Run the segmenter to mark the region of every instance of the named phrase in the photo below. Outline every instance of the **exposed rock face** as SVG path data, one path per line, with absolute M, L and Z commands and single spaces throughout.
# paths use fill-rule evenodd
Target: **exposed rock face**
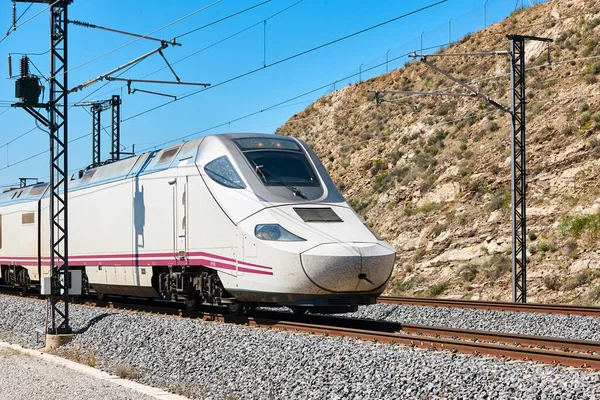
M 335 182 L 355 209 L 398 250 L 394 280 L 387 291 L 397 294 L 427 295 L 506 300 L 511 297 L 510 117 L 482 100 L 439 96 L 406 98 L 407 105 L 385 103 L 377 105 L 369 89 L 461 91 L 453 83 L 422 63 L 414 62 L 382 76 L 328 94 L 291 119 L 278 130 L 280 134 L 298 136 L 308 141 L 321 157 Z M 519 34 L 554 38 L 551 48 L 552 65 L 547 65 L 547 45 L 534 42 L 527 43 L 527 99 L 528 297 L 529 301 L 600 304 L 600 83 L 600 0 L 553 0 L 514 14 L 505 20 L 467 37 L 443 52 L 463 52 L 507 49 L 506 34 Z M 504 57 L 445 57 L 432 59 L 441 68 L 471 84 L 500 103 L 510 104 L 509 60 Z

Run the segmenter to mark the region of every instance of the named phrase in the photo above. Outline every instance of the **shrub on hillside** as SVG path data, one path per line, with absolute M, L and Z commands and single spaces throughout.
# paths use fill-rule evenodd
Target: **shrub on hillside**
M 544 276 L 543 281 L 544 284 L 547 289 L 555 291 L 559 290 L 561 285 L 559 276 L 552 274 L 554 275 L 550 275 Z

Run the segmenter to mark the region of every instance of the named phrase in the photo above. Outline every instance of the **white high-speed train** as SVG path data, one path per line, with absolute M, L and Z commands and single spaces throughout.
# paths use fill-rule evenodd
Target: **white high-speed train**
M 289 306 L 296 311 L 344 312 L 356 309 L 357 305 L 374 303 L 387 284 L 394 266 L 395 250 L 372 232 L 344 200 L 314 152 L 305 142 L 295 138 L 260 134 L 224 134 L 205 137 L 83 171 L 71 178 L 69 186 L 69 268 L 82 270 L 83 288 L 93 289 L 102 297 L 109 295 L 156 297 L 184 300 L 190 309 L 204 302 L 226 304 L 232 313 L 253 305 Z M 37 184 L 0 193 L 0 258 L 1 278 L 4 283 L 27 288 L 37 286 L 43 276 L 49 276 L 49 247 L 48 184 Z

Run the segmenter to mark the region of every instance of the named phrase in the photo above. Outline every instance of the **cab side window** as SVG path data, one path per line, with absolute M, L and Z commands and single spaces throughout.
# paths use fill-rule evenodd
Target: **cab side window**
M 222 156 L 212 161 L 205 165 L 204 170 L 209 177 L 216 182 L 226 187 L 236 189 L 244 189 L 246 186 L 232 165 L 227 156 Z

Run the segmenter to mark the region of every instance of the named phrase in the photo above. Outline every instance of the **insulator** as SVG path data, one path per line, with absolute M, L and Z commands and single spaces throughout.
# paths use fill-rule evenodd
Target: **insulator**
M 12 74 L 12 63 L 11 56 L 9 53 L 8 58 L 8 73 L 10 79 L 13 75 Z
M 16 30 L 17 26 L 17 13 L 16 2 L 13 1 L 12 14 L 13 30 Z
M 23 56 L 20 61 L 20 69 L 21 77 L 29 76 L 29 61 L 27 56 Z

